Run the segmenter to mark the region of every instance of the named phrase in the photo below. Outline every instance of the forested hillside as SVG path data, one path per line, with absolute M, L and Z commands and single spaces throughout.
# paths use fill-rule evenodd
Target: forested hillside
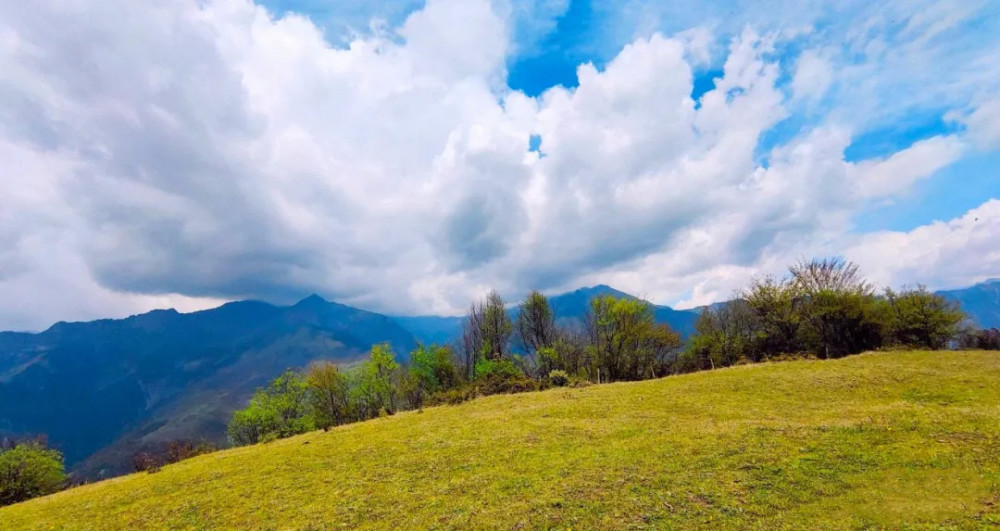
M 416 346 L 411 335 L 388 317 L 311 297 L 287 308 L 253 301 L 230 303 L 216 309 L 186 314 L 166 309 L 124 319 L 77 323 L 58 323 L 40 334 L 0 333 L 0 435 L 47 435 L 50 445 L 64 452 L 69 467 L 88 476 L 125 472 L 132 453 L 144 447 L 156 447 L 178 438 L 203 438 L 218 444 L 225 444 L 225 427 L 234 409 L 243 405 L 255 390 L 287 368 L 301 366 L 319 358 L 349 363 L 364 357 L 373 343 L 388 343 L 399 352 L 408 352 Z

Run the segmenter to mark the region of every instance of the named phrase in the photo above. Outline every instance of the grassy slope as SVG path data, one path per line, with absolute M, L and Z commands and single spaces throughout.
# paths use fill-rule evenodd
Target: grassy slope
M 169 466 L 154 474 L 139 474 L 90 485 L 0 510 L 0 528 L 110 529 L 231 527 L 275 529 L 349 527 L 489 528 L 534 527 L 717 527 L 802 528 L 903 527 L 942 524 L 960 528 L 1000 525 L 1000 355 L 993 353 L 895 353 L 863 355 L 829 362 L 794 362 L 734 368 L 652 381 L 480 399 L 460 406 L 433 408 L 252 447 L 229 450 Z

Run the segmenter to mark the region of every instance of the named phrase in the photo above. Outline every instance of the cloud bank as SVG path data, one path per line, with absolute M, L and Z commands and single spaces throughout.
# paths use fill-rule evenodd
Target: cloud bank
M 523 7 L 483 0 L 430 0 L 395 26 L 378 25 L 335 46 L 312 19 L 239 0 L 39 2 L 0 1 L 0 293 L 0 329 L 40 329 L 57 320 L 123 315 L 165 305 L 191 310 L 245 297 L 287 302 L 312 292 L 363 307 L 394 313 L 455 313 L 490 286 L 513 298 L 532 288 L 555 291 L 604 281 L 662 303 L 696 305 L 722 299 L 753 275 L 777 271 L 800 257 L 833 254 L 857 261 L 879 282 L 954 286 L 976 281 L 1000 272 L 1000 202 L 987 201 L 962 217 L 902 231 L 855 232 L 852 218 L 874 205 L 904 200 L 913 186 L 966 155 L 997 150 L 998 67 L 983 60 L 998 48 L 942 40 L 958 23 L 981 14 L 967 4 L 935 3 L 941 16 L 898 5 L 869 19 L 838 49 L 816 34 L 836 31 L 789 22 L 749 23 L 731 36 L 708 24 L 674 32 L 640 32 L 600 67 L 581 63 L 575 88 L 554 87 L 533 98 L 506 86 L 507 60 L 522 47 Z M 848 161 L 843 153 L 864 129 L 931 104 L 957 127 L 868 160 Z M 982 62 L 936 81 L 925 71 L 946 55 Z M 721 72 L 708 91 L 693 99 L 693 84 L 712 57 L 720 58 Z M 802 124 L 781 142 L 763 142 L 770 132 L 793 121 Z M 914 83 L 925 84 L 921 93 L 899 97 Z

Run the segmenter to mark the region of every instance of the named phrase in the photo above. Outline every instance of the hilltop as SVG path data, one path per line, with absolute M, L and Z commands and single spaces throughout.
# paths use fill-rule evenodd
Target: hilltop
M 1000 523 L 1000 355 L 986 352 L 899 352 L 860 355 L 832 361 L 802 361 L 753 365 L 638 382 L 489 397 L 456 406 L 430 408 L 259 445 L 223 451 L 164 467 L 159 473 L 131 475 L 81 487 L 0 510 L 0 527 L 21 529 L 260 528 L 513 528 L 677 527 L 700 528 L 841 528 L 939 525 L 967 528 Z

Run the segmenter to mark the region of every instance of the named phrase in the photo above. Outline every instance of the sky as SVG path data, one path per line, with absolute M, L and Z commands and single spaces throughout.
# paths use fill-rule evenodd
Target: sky
M 492 287 L 514 302 L 532 288 L 552 293 L 603 283 L 662 304 L 687 308 L 726 299 L 753 277 L 780 273 L 799 259 L 832 255 L 856 262 L 874 283 L 952 289 L 1000 275 L 1000 3 L 989 0 L 792 1 L 512 0 L 163 0 L 0 0 L 0 330 L 43 330 L 55 321 L 121 317 L 167 306 L 190 312 L 240 298 L 290 303 L 311 293 L 383 313 L 456 315 Z

